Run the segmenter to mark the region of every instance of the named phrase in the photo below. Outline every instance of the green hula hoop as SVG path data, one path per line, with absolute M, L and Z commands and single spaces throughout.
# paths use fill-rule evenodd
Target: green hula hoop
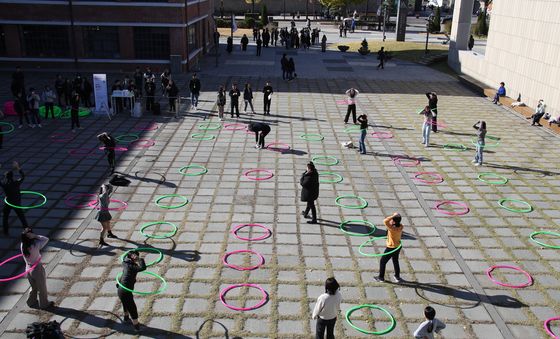
M 307 134 L 302 134 L 301 133 L 300 138 L 307 141 L 323 141 L 324 139 L 324 138 L 321 134 L 309 133 Z
M 215 136 L 213 135 L 206 135 L 203 133 L 195 133 L 191 135 L 191 138 L 197 140 L 201 140 L 206 141 L 215 139 Z
M 156 206 L 166 209 L 174 209 L 182 207 L 188 204 L 189 201 L 185 196 L 177 194 L 167 194 L 169 195 L 164 195 L 157 198 L 155 201 Z M 176 205 L 162 205 L 161 206 L 160 201 L 167 198 L 171 198 L 175 197 L 180 197 L 184 201 Z
M 312 158 L 312 163 L 313 161 L 316 165 L 320 165 L 331 166 L 336 165 L 340 162 L 339 161 L 336 157 L 332 156 L 316 156 Z
M 364 304 L 355 306 L 346 311 L 345 318 L 346 320 L 351 327 L 360 332 L 365 334 L 382 335 L 386 334 L 392 331 L 396 326 L 396 321 L 392 314 L 385 309 L 379 306 L 370 304 Z M 371 331 L 360 328 L 353 324 L 350 318 L 351 314 L 356 311 L 363 308 L 377 309 L 383 312 L 390 317 L 391 323 L 386 329 L 379 331 Z
M 533 207 L 528 203 L 524 201 L 515 199 L 511 199 L 505 198 L 506 199 L 501 199 L 497 202 L 501 207 L 509 211 L 519 213 L 528 213 L 533 211 Z M 528 207 L 524 209 L 518 209 L 512 208 L 505 206 L 504 205 L 505 202 L 515 202 L 523 204 Z
M 159 239 L 164 239 L 173 237 L 177 232 L 178 228 L 177 227 L 174 223 L 168 222 L 151 222 L 143 225 L 140 230 L 140 233 L 144 236 L 148 238 Z M 164 224 L 171 225 L 173 228 L 173 230 L 169 232 L 162 235 L 159 235 L 147 234 L 143 231 L 147 228 L 156 225 L 161 225 Z
M 202 175 L 208 172 L 208 169 L 205 167 L 200 165 L 192 164 L 193 165 L 188 165 L 180 168 L 179 171 L 180 174 L 187 176 L 197 176 Z M 191 168 L 196 168 L 201 170 L 199 172 L 191 173 L 186 173 L 187 170 Z
M 120 288 L 121 288 L 126 291 L 142 295 L 146 295 L 159 294 L 163 292 L 167 287 L 167 283 L 164 278 L 160 276 L 155 273 L 148 271 L 142 271 L 138 273 L 141 273 L 153 276 L 161 280 L 162 282 L 162 286 L 157 290 L 153 292 L 143 292 L 129 289 L 123 285 L 120 281 L 120 277 L 121 277 L 123 273 L 119 272 L 116 277 L 116 281 Z
M 372 234 L 376 231 L 376 226 L 372 223 L 366 220 L 350 220 L 346 221 L 343 221 L 339 226 L 340 230 L 344 233 L 353 236 L 368 236 Z M 362 233 L 352 232 L 345 230 L 344 226 L 351 223 L 359 223 L 368 224 L 371 229 L 370 232 L 366 233 Z
M 352 195 L 342 195 L 344 196 L 340 196 L 335 199 L 335 203 L 336 205 L 344 208 L 353 209 L 362 209 L 367 207 L 368 205 L 367 201 L 366 201 L 362 198 L 358 196 Z M 363 203 L 360 205 L 346 205 L 339 203 L 339 200 L 344 199 L 346 198 L 354 198 L 359 200 Z
M 123 262 L 125 257 L 130 251 L 147 252 L 152 252 L 158 254 L 159 254 L 158 258 L 153 261 L 146 264 L 147 267 L 154 265 L 162 261 L 163 259 L 163 253 L 159 249 L 147 247 L 148 248 L 138 248 L 131 250 L 129 250 L 123 253 L 120 258 L 121 262 Z
M 115 139 L 119 142 L 124 143 L 130 143 L 139 140 L 139 136 L 136 134 L 124 134 L 119 136 L 118 135 Z M 131 140 L 125 140 L 123 139 L 128 139 L 126 138 L 134 138 Z
M 375 253 L 371 254 L 362 252 L 362 248 L 368 244 L 374 242 L 372 241 L 383 239 L 387 239 L 387 236 L 381 236 L 379 237 L 375 237 L 368 240 L 363 243 L 359 246 L 359 253 L 365 256 L 372 257 L 379 257 L 392 254 L 398 250 L 402 247 L 402 242 L 398 244 L 400 245 L 394 249 L 393 250 L 386 253 L 379 253 L 377 254 Z
M 507 183 L 508 183 L 508 179 L 503 176 L 494 173 L 488 172 L 483 172 L 485 173 L 480 173 L 478 176 L 478 180 L 479 180 L 485 183 L 495 185 L 503 185 Z M 497 178 L 502 180 L 500 181 L 494 180 L 484 179 L 486 177 L 492 177 Z
M 538 235 L 544 234 L 547 235 L 552 235 L 558 237 L 560 237 L 560 233 L 553 232 L 547 231 L 538 231 L 531 233 L 530 238 L 531 240 L 541 246 L 548 248 L 556 249 L 560 249 L 560 246 L 558 246 L 547 244 L 535 239 L 534 237 Z
M 447 150 L 459 152 L 466 151 L 467 149 L 467 147 L 466 146 L 462 144 L 448 143 L 443 146 L 444 149 Z
M 20 206 L 12 204 L 11 203 L 7 201 L 7 197 L 4 198 L 4 202 L 9 206 L 13 208 L 22 209 L 31 209 L 40 207 L 46 204 L 47 200 L 46 196 L 40 193 L 32 191 L 20 191 L 21 194 L 30 194 L 42 197 L 43 201 L 40 203 L 36 205 L 26 206 Z
M 199 130 L 217 130 L 221 128 L 223 126 L 219 123 L 215 122 L 209 122 L 207 123 L 199 124 L 198 127 Z
M 0 135 L 7 134 L 13 132 L 15 130 L 15 126 L 13 124 L 6 122 L 0 122 L 0 126 L 4 125 L 5 126 L 9 126 L 9 129 L 6 131 L 0 131 Z
M 318 181 L 321 183 L 339 183 L 343 181 L 343 177 L 340 174 L 332 172 L 318 172 L 319 176 L 320 180 Z M 332 179 L 321 179 L 320 177 L 322 176 L 332 176 L 336 177 Z

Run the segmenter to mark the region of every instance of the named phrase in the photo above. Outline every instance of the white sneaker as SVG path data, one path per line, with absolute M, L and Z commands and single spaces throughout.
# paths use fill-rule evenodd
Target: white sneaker
M 259 145 L 255 145 L 256 150 L 257 149 L 260 149 L 260 146 Z
M 36 125 L 40 128 L 42 128 L 42 125 L 40 124 Z
M 472 160 L 471 163 L 476 163 L 477 161 L 476 160 Z
M 393 279 L 394 282 L 396 283 L 400 283 L 404 282 L 404 280 L 400 278 L 394 276 Z
M 474 166 L 479 166 L 482 164 L 478 163 L 475 163 Z

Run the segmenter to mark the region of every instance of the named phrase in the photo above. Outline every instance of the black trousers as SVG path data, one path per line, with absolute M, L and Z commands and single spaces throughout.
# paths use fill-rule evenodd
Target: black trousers
M 433 118 L 432 119 L 432 130 L 433 132 L 437 132 L 437 108 L 433 108 L 432 111 L 434 114 Z
M 19 123 L 21 125 L 23 125 L 23 119 L 25 118 L 26 123 L 29 124 L 30 124 L 29 116 L 28 115 L 27 111 L 24 109 L 22 113 L 19 113 L 18 111 Z
M 349 105 L 348 105 L 346 117 L 345 116 L 344 122 L 346 122 L 347 124 L 350 114 L 351 112 L 354 124 L 358 123 L 357 122 L 356 117 L 356 106 L 355 104 L 351 104 Z
M 384 69 L 384 59 L 380 59 L 380 62 L 377 67 L 378 69 L 380 68 Z
M 258 145 L 261 146 L 264 150 L 265 146 L 265 138 L 268 134 L 270 132 L 260 132 L 258 136 Z
M 379 278 L 384 279 L 385 273 L 386 263 L 387 265 L 388 261 L 392 259 L 394 268 L 394 271 L 395 277 L 400 278 L 400 267 L 398 259 L 401 249 L 400 247 L 398 250 L 391 254 L 382 256 L 380 260 Z M 389 252 L 394 250 L 394 248 L 386 248 L 384 252 L 385 253 Z
M 316 208 L 313 200 L 305 202 L 307 203 L 306 208 L 304 212 L 305 215 L 308 215 L 311 210 L 312 217 L 312 220 L 316 220 L 317 218 L 316 212 Z
M 58 90 L 56 91 L 57 93 L 58 104 L 61 108 L 63 107 L 62 102 L 62 98 L 64 95 L 64 90 Z
M 115 151 L 113 150 L 107 150 L 107 158 L 108 162 L 111 172 L 113 172 L 115 167 Z
M 169 98 L 169 111 L 172 112 L 176 112 L 176 98 Z
M 76 127 L 80 128 L 79 118 L 79 114 L 77 110 L 72 109 L 71 112 L 71 128 L 72 130 Z
M 538 113 L 540 114 L 535 114 L 534 113 L 532 122 L 533 126 L 535 124 L 540 124 L 540 120 L 544 115 L 544 113 Z
M 265 114 L 269 114 L 270 112 L 271 100 L 266 98 L 264 100 L 264 112 Z
M 48 119 L 49 113 L 50 112 L 53 119 L 55 118 L 54 113 L 54 103 L 45 102 L 44 107 L 45 105 L 45 119 Z
M 334 339 L 334 329 L 337 318 L 326 320 L 319 318 L 317 318 L 316 327 L 316 334 L 315 338 L 318 339 L 324 339 L 325 337 L 325 329 L 327 333 L 326 339 Z
M 146 96 L 146 109 L 147 111 L 151 111 L 155 100 L 154 101 L 154 96 Z
M 125 314 L 129 314 L 132 319 L 138 319 L 138 314 L 137 307 L 134 301 L 134 297 L 132 293 L 125 290 L 119 287 L 118 290 L 118 296 L 123 306 L 123 309 Z
M 3 211 L 3 230 L 5 234 L 7 234 L 9 229 L 8 222 L 9 216 L 11 212 L 12 209 L 14 209 L 16 214 L 18 217 L 24 228 L 28 228 L 28 224 L 24 214 L 23 210 L 18 208 L 14 208 L 8 205 L 9 204 L 4 204 Z M 22 201 L 15 203 L 15 205 L 20 205 Z
M 233 117 L 234 113 L 234 109 L 238 118 L 239 116 L 239 105 L 238 101 L 231 101 L 231 117 Z

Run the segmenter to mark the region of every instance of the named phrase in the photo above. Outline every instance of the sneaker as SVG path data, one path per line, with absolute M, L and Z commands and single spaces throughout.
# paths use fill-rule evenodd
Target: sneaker
M 403 283 L 404 281 L 402 278 L 394 276 L 393 279 L 394 282 L 397 283 Z
M 386 281 L 382 278 L 375 276 L 374 279 L 376 282 L 381 282 L 379 283 L 384 282 Z
M 109 238 L 118 239 L 118 237 L 111 232 L 108 232 L 108 233 L 107 237 Z
M 472 160 L 471 163 L 477 163 L 477 160 Z
M 478 163 L 475 163 L 474 166 L 479 166 L 482 164 Z
M 309 224 L 317 224 L 317 220 L 311 220 L 306 222 Z
M 137 331 L 137 333 L 141 332 L 141 329 L 140 324 L 134 324 L 133 327 L 136 333 Z
M 259 145 L 255 145 L 255 149 L 260 149 L 260 146 Z
M 53 307 L 54 307 L 55 304 L 54 301 L 51 301 L 44 307 L 38 309 L 45 310 L 49 309 Z
M 131 321 L 130 317 L 127 315 L 126 314 L 123 318 L 123 322 L 126 323 L 130 323 Z

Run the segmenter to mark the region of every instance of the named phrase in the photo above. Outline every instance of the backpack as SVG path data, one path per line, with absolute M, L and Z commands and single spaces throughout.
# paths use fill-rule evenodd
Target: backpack
M 29 339 L 65 339 L 61 329 L 60 324 L 56 321 L 51 321 L 49 322 L 35 322 L 27 326 L 26 331 L 26 337 Z

